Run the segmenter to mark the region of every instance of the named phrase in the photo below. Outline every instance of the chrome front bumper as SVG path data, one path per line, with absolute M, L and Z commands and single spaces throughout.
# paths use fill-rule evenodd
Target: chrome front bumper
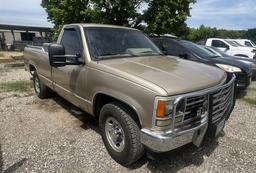
M 141 142 L 148 148 L 153 151 L 158 152 L 164 152 L 169 151 L 187 144 L 192 142 L 194 144 L 199 147 L 202 142 L 203 139 L 207 130 L 208 124 L 208 116 L 205 116 L 200 122 L 200 124 L 196 124 L 186 129 L 175 131 L 164 131 L 166 132 L 160 131 L 154 131 L 147 129 L 141 129 Z

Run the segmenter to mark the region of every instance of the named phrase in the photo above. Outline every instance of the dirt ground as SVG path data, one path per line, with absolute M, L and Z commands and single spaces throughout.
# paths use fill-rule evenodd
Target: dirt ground
M 206 140 L 200 148 L 189 145 L 173 151 L 156 155 L 154 160 L 150 159 L 145 156 L 131 167 L 126 168 L 116 163 L 108 154 L 101 139 L 98 128 L 97 120 L 83 112 L 58 96 L 45 100 L 41 100 L 36 97 L 32 89 L 28 92 L 0 92 L 0 172 L 89 172 L 190 172 L 255 172 L 256 168 L 256 106 L 245 101 L 245 97 L 256 99 L 256 81 L 248 91 L 247 96 L 242 96 L 238 100 L 230 119 L 227 123 L 223 133 L 217 140 Z M 22 69 L 6 69 L 0 66 L 0 83 L 5 82 L 19 80 L 29 80 L 29 74 Z

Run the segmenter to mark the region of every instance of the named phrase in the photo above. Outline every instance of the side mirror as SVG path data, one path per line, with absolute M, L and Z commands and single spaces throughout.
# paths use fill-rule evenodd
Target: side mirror
M 65 49 L 63 45 L 59 44 L 50 44 L 48 47 L 49 59 L 50 65 L 54 67 L 60 67 L 65 66 L 66 59 L 65 54 Z
M 62 67 L 66 65 L 79 65 L 84 63 L 82 62 L 80 62 L 78 58 L 82 57 L 81 56 L 78 52 L 76 55 L 66 55 L 65 53 L 65 49 L 63 45 L 59 44 L 50 44 L 48 48 L 49 58 L 50 65 L 54 67 Z
M 225 46 L 225 47 L 228 51 L 230 48 L 230 46 L 226 45 Z

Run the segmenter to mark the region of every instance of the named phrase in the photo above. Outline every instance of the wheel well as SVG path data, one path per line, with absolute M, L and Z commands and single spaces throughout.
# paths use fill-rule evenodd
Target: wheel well
M 33 74 L 36 70 L 35 66 L 30 64 L 29 66 L 29 70 L 31 74 L 32 76 Z
M 99 117 L 99 114 L 102 107 L 106 104 L 113 102 L 118 102 L 122 104 L 126 107 L 128 112 L 130 112 L 130 115 L 140 128 L 141 128 L 141 124 L 137 114 L 135 110 L 129 105 L 128 104 L 113 97 L 105 94 L 100 93 L 96 95 L 94 101 L 93 112 L 95 116 Z

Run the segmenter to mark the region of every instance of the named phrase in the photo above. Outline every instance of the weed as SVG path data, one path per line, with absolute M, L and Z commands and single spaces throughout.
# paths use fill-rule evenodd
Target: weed
M 256 99 L 248 98 L 243 98 L 242 100 L 252 105 L 256 106 Z
M 26 92 L 30 91 L 33 86 L 31 81 L 27 80 L 21 80 L 19 81 L 12 81 L 10 82 L 0 83 L 0 92 L 12 92 L 10 91 L 19 92 Z

